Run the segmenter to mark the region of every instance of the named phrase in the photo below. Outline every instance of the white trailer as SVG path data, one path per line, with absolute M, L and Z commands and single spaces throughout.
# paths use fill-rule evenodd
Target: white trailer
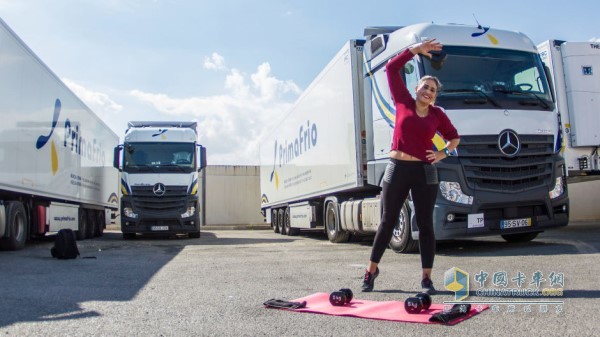
M 117 135 L 104 123 L 47 67 L 0 18 L 0 112 L 2 118 L 0 132 L 0 248 L 13 250 L 24 247 L 26 240 L 65 228 L 75 229 L 79 240 L 101 235 L 114 210 L 118 209 L 118 171 L 111 166 L 111 152 L 119 140 Z
M 311 84 L 283 119 L 262 142 L 260 151 L 262 210 L 275 231 L 290 235 L 296 234 L 300 229 L 323 228 L 332 242 L 346 241 L 350 234 L 373 234 L 379 226 L 381 180 L 388 160 L 395 118 L 395 112 L 388 86 L 385 65 L 390 59 L 415 43 L 434 37 L 443 44 L 447 58 L 440 68 L 421 55 L 408 62 L 402 74 L 409 90 L 413 91 L 422 75 L 434 75 L 441 79 L 444 86 L 436 102 L 444 108 L 461 135 L 461 143 L 455 154 L 437 164 L 441 184 L 433 216 L 437 240 L 486 235 L 500 235 L 508 241 L 529 241 L 546 229 L 567 225 L 569 211 L 564 162 L 560 155 L 558 118 L 543 65 L 532 41 L 521 33 L 478 26 L 419 24 L 405 27 L 374 27 L 365 29 L 365 39 L 349 40 Z M 410 198 L 402 209 L 390 246 L 399 253 L 416 249 L 418 232 Z M 444 141 L 439 137 L 432 139 L 432 148 L 443 148 Z
M 556 40 L 549 40 L 537 45 L 542 61 L 549 67 L 553 81 L 553 90 L 556 100 L 556 107 L 561 117 L 561 124 L 564 136 L 561 150 L 566 162 L 569 178 L 575 179 L 579 176 L 600 174 L 600 157 L 598 153 L 600 142 L 600 42 L 568 42 Z

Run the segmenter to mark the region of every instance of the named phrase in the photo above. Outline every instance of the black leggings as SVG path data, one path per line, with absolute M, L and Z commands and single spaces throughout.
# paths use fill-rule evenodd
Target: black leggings
M 419 230 L 419 245 L 421 256 L 422 268 L 427 269 L 432 268 L 435 254 L 435 236 L 433 228 L 433 211 L 439 185 L 436 166 L 420 161 L 402 161 L 394 159 L 390 159 L 383 178 L 383 188 L 381 198 L 382 213 L 381 220 L 374 242 L 370 260 L 378 264 L 391 239 L 395 227 L 399 219 L 400 211 L 410 190 L 416 214 L 416 219 Z M 407 226 L 410 226 L 410 219 L 407 219 Z

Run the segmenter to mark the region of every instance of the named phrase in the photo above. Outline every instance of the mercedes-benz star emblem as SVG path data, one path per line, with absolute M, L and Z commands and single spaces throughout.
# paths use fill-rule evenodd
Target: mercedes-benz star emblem
M 514 157 L 519 153 L 521 145 L 519 138 L 515 132 L 511 130 L 505 130 L 500 133 L 498 140 L 498 147 L 501 152 L 505 155 L 509 157 Z
M 160 183 L 158 183 L 153 186 L 153 192 L 156 196 L 160 196 L 159 197 L 164 195 L 166 190 L 164 184 Z

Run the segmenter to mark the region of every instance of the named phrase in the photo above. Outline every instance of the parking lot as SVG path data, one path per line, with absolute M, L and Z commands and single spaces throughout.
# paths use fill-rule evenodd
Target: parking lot
M 269 230 L 231 230 L 205 229 L 200 239 L 139 237 L 132 241 L 123 241 L 119 231 L 107 231 L 102 238 L 78 242 L 82 258 L 75 260 L 55 260 L 50 257 L 51 239 L 30 243 L 24 250 L 0 253 L 0 334 L 7 336 L 48 336 L 52 335 L 121 336 L 143 335 L 154 336 L 325 336 L 432 335 L 449 334 L 465 336 L 533 335 L 540 336 L 595 336 L 600 325 L 596 317 L 600 307 L 599 273 L 600 223 L 576 223 L 562 229 L 543 233 L 532 243 L 508 244 L 499 237 L 438 243 L 433 279 L 439 291 L 433 298 L 434 303 L 454 300 L 454 293 L 444 289 L 443 275 L 446 270 L 457 267 L 471 274 L 471 301 L 517 301 L 523 298 L 480 297 L 473 291 L 479 287 L 472 277 L 482 271 L 489 273 L 506 272 L 510 279 L 522 272 L 529 283 L 536 272 L 541 272 L 547 286 L 552 272 L 564 275 L 562 297 L 527 298 L 531 301 L 563 301 L 562 306 L 549 305 L 544 312 L 539 305 L 501 304 L 454 326 L 394 322 L 291 312 L 264 308 L 262 302 L 274 298 L 291 300 L 319 292 L 330 292 L 346 286 L 353 289 L 357 299 L 381 301 L 403 300 L 419 291 L 420 262 L 418 254 L 399 255 L 387 250 L 380 265 L 381 273 L 371 294 L 359 291 L 371 246 L 369 240 L 344 244 L 331 244 L 321 232 L 311 232 L 292 237 L 278 235 Z

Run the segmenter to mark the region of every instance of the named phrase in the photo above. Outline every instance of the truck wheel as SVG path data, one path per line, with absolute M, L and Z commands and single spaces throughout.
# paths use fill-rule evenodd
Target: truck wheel
M 326 207 L 325 218 L 325 226 L 327 235 L 330 242 L 334 243 L 338 243 L 347 242 L 349 238 L 350 233 L 340 229 L 339 218 L 339 211 L 337 202 L 332 202 L 328 203 Z
M 105 215 L 103 211 L 98 211 L 97 213 L 96 211 L 97 221 L 97 225 L 96 229 L 95 234 L 96 237 L 100 237 L 104 235 L 103 234 L 105 227 Z
M 394 252 L 399 253 L 409 253 L 414 252 L 418 250 L 418 240 L 413 240 L 411 234 L 411 230 L 410 219 L 408 209 L 408 204 L 405 202 L 400 212 L 398 222 L 394 228 L 392 238 L 390 242 L 389 246 Z
M 191 238 L 196 239 L 201 237 L 201 235 L 200 231 L 196 232 L 192 232 L 188 233 L 188 237 Z
M 278 221 L 280 229 L 280 234 L 282 235 L 286 235 L 286 213 L 284 209 L 279 209 L 278 214 L 279 214 Z
M 84 240 L 86 237 L 88 224 L 87 213 L 85 209 L 80 208 L 79 210 L 78 229 L 76 233 L 76 236 L 77 240 Z
M 87 226 L 85 232 L 86 232 L 85 237 L 86 239 L 90 239 L 94 237 L 97 229 L 98 224 L 97 223 L 96 211 L 92 210 L 89 210 L 85 213 L 87 213 Z
M 27 236 L 28 221 L 25 209 L 22 203 L 17 201 L 7 203 L 6 211 L 6 229 L 10 236 L 1 240 L 0 241 L 0 248 L 4 250 L 16 250 L 24 248 L 26 242 Z
M 525 233 L 511 234 L 501 235 L 504 240 L 511 243 L 520 243 L 527 242 L 531 241 L 537 237 L 540 232 L 532 232 L 530 233 Z
M 284 224 L 285 230 L 288 236 L 294 236 L 298 235 L 299 231 L 299 229 L 295 228 L 291 228 L 290 212 L 290 208 L 288 206 L 285 211 L 285 217 Z
M 275 233 L 279 233 L 280 231 L 278 219 L 278 212 L 276 209 L 272 209 L 271 212 L 271 217 L 272 225 L 274 232 Z

